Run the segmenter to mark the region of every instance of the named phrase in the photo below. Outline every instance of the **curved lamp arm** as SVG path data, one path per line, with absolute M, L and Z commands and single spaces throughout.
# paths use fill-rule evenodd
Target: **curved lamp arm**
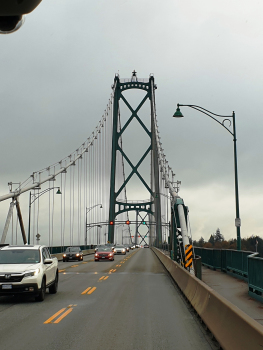
M 208 116 L 212 119 L 214 120 L 227 130 L 235 139 L 234 121 L 235 115 L 234 111 L 232 115 L 228 116 L 227 116 L 216 114 L 202 107 L 195 105 L 191 105 L 177 104 L 177 109 L 175 113 L 174 112 L 174 117 L 183 117 L 183 115 L 181 112 L 179 107 L 181 106 L 185 107 L 183 106 L 189 107 L 198 111 Z M 224 122 L 229 121 L 230 124 L 229 127 L 232 125 L 231 120 L 228 118 L 232 118 L 233 120 L 233 131 L 232 131 L 227 127 L 225 126 Z M 222 122 L 217 119 L 214 117 L 212 116 L 216 116 L 221 118 L 225 118 Z

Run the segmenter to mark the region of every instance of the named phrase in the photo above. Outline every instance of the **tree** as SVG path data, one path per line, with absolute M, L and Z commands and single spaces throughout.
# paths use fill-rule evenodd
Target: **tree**
M 214 245 L 215 241 L 214 235 L 211 234 L 211 235 L 208 241 L 210 243 L 213 245 Z
M 222 242 L 224 241 L 224 237 L 221 233 L 219 228 L 217 228 L 216 233 L 214 235 L 214 241 L 217 242 Z
M 205 243 L 205 241 L 203 237 L 201 237 L 198 242 L 199 247 L 203 247 Z

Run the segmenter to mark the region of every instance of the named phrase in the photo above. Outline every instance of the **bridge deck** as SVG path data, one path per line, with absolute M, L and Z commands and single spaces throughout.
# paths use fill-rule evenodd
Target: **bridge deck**
M 248 284 L 244 281 L 229 275 L 220 271 L 215 271 L 208 268 L 202 265 L 202 280 L 213 289 L 232 303 L 259 323 L 263 325 L 263 304 L 256 300 L 252 298 L 248 295 Z
M 207 334 L 195 317 L 188 305 L 177 290 L 167 273 L 153 252 L 149 249 L 138 249 L 123 256 L 116 256 L 114 262 L 93 262 L 93 255 L 85 256 L 83 262 L 59 262 L 60 273 L 59 290 L 55 296 L 47 294 L 44 302 L 38 303 L 29 299 L 6 297 L 0 297 L 0 322 L 1 350 L 14 349 L 24 350 L 33 349 L 43 350 L 50 349 L 62 349 L 66 350 L 75 348 L 88 349 L 130 349 L 134 350 L 141 349 L 159 350 L 164 349 L 199 349 L 214 349 L 208 338 Z

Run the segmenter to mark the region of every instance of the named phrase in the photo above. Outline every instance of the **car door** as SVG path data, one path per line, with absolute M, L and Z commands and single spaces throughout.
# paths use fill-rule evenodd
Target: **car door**
M 52 272 L 52 265 L 54 264 L 44 264 L 45 259 L 48 259 L 49 257 L 46 249 L 45 246 L 42 250 L 42 252 L 43 264 L 46 277 L 46 285 L 49 285 L 54 278 L 53 279 Z
M 50 254 L 49 249 L 46 247 L 45 246 L 46 254 L 48 258 L 53 260 L 52 264 L 50 264 L 51 276 L 51 282 L 55 280 L 56 273 L 57 269 L 56 259 L 52 259 L 51 255 Z

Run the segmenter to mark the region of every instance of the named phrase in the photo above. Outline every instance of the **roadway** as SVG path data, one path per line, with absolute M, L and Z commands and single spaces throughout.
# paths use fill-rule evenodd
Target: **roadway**
M 208 336 L 175 286 L 167 273 L 153 252 L 149 249 L 137 249 L 123 256 L 115 256 L 115 262 L 93 262 L 94 255 L 85 256 L 83 262 L 59 262 L 59 288 L 58 293 L 54 295 L 47 293 L 44 302 L 35 302 L 33 298 L 0 297 L 0 349 L 38 350 L 96 349 L 105 348 L 109 350 L 128 349 L 165 349 L 192 350 L 215 349 Z

